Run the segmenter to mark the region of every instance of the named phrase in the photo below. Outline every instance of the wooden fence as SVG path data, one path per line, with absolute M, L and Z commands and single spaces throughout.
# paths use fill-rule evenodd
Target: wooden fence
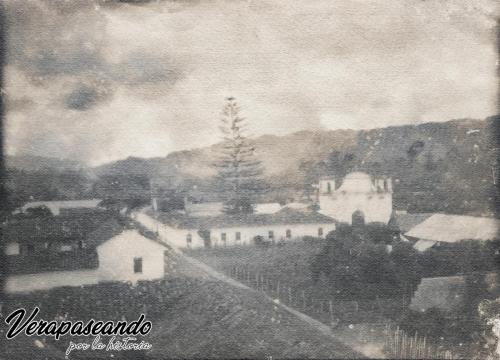
M 435 345 L 429 344 L 425 336 L 420 336 L 416 332 L 412 337 L 398 327 L 394 329 L 387 325 L 386 334 L 386 341 L 384 349 L 389 358 L 402 359 L 454 359 L 461 358 L 448 349 Z
M 257 271 L 253 271 L 247 267 L 232 266 L 225 271 L 227 275 L 257 290 L 265 292 L 269 296 L 318 320 L 334 327 L 340 322 L 347 319 L 349 323 L 366 322 L 381 326 L 379 330 L 383 331 L 385 340 L 384 351 L 388 358 L 403 359 L 457 359 L 457 355 L 448 350 L 429 343 L 426 337 L 415 334 L 411 337 L 398 327 L 393 329 L 384 316 L 387 311 L 394 311 L 394 303 L 385 301 L 381 299 L 376 301 L 340 301 L 336 299 L 318 299 L 313 297 L 305 291 L 295 289 L 277 279 L 272 279 Z

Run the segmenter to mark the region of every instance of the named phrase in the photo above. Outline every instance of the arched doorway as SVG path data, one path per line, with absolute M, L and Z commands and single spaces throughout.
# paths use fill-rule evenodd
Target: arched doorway
M 357 210 L 353 212 L 352 217 L 352 226 L 364 226 L 365 222 L 365 217 L 364 213 L 360 210 Z

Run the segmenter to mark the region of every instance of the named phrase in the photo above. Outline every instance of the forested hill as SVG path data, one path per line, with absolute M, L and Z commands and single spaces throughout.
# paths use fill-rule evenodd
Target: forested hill
M 323 175 L 335 175 L 339 178 L 348 171 L 361 170 L 374 174 L 391 176 L 394 180 L 396 207 L 416 211 L 441 211 L 478 214 L 492 212 L 496 194 L 494 182 L 498 167 L 497 157 L 495 152 L 500 116 L 495 116 L 482 120 L 464 119 L 438 123 L 431 123 L 366 130 L 333 130 L 303 131 L 284 136 L 265 135 L 255 139 L 257 155 L 263 162 L 266 177 L 276 189 L 303 189 Z M 174 152 L 163 158 L 147 159 L 132 157 L 92 169 L 92 173 L 100 178 L 112 176 L 144 176 L 163 186 L 170 186 L 178 188 L 188 188 L 195 184 L 209 187 L 211 177 L 214 173 L 212 165 L 216 159 L 219 145 L 206 148 Z

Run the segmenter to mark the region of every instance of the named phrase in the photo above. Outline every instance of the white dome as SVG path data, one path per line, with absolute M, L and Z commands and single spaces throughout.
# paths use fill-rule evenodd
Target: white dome
M 338 191 L 355 192 L 372 192 L 374 187 L 371 178 L 371 176 L 365 173 L 361 172 L 354 172 L 345 176 L 341 186 L 339 187 Z

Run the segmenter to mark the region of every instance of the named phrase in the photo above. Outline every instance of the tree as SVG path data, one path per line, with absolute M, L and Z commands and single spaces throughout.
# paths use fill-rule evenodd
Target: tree
M 261 177 L 263 173 L 261 163 L 255 156 L 255 148 L 249 139 L 246 135 L 246 127 L 245 118 L 240 116 L 240 109 L 235 99 L 229 96 L 223 109 L 220 129 L 223 135 L 223 141 L 221 155 L 215 165 L 218 169 L 218 173 L 217 177 L 218 187 L 223 195 L 224 205 L 224 212 L 227 214 L 236 214 L 253 213 L 253 208 L 252 204 L 258 194 L 265 190 L 265 186 Z

